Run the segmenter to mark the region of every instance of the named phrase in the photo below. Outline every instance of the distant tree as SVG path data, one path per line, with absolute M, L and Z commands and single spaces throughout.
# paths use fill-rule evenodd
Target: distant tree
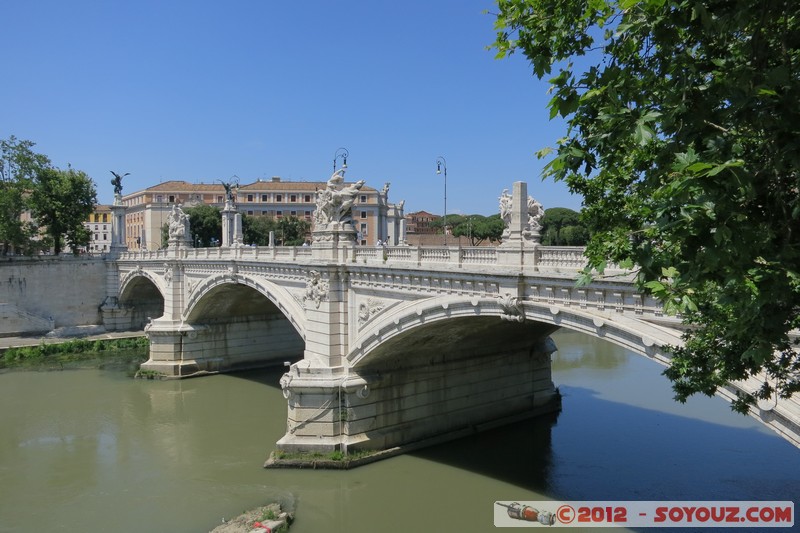
M 0 254 L 6 255 L 13 250 L 16 253 L 32 252 L 42 241 L 36 242 L 33 238 L 36 234 L 36 226 L 22 221 L 21 215 L 27 209 L 34 178 L 39 171 L 50 166 L 50 161 L 46 156 L 33 152 L 34 143 L 11 136 L 7 139 L 0 140 Z
M 77 255 L 80 247 L 89 245 L 90 233 L 83 224 L 93 210 L 97 200 L 94 182 L 83 172 L 70 168 L 63 170 L 47 167 L 38 170 L 33 180 L 33 186 L 30 198 L 31 213 L 39 225 L 52 240 L 54 253 L 59 254 L 63 248 L 64 243 L 72 248 L 73 253 Z
M 501 238 L 504 226 L 499 214 L 495 214 L 488 217 L 481 215 L 452 215 L 448 217 L 448 225 L 451 229 L 452 235 L 456 237 L 464 236 L 468 238 L 472 246 L 478 246 L 485 241 L 494 242 L 498 242 Z
M 220 210 L 213 206 L 205 204 L 201 204 L 196 206 L 185 208 L 183 212 L 189 216 L 189 222 L 192 235 L 190 237 L 194 243 L 196 236 L 199 240 L 199 246 L 208 247 L 214 238 L 221 242 L 222 234 L 222 215 Z M 162 242 L 168 242 L 167 238 Z
M 163 249 L 167 248 L 169 240 L 169 223 L 164 223 L 161 228 L 161 242 L 159 248 Z
M 243 215 L 243 237 L 245 243 L 254 244 L 258 246 L 265 246 L 269 245 L 269 235 L 270 231 L 277 231 L 278 225 L 276 220 L 272 217 L 260 216 L 253 216 Z
M 545 214 L 542 220 L 542 244 L 550 246 L 576 246 L 585 245 L 588 239 L 588 232 L 584 224 L 581 222 L 579 213 L 568 208 L 556 207 L 546 209 Z
M 306 240 L 307 233 L 310 231 L 310 223 L 306 221 L 293 216 L 283 217 L 277 221 L 276 238 L 282 246 L 298 246 L 303 244 Z

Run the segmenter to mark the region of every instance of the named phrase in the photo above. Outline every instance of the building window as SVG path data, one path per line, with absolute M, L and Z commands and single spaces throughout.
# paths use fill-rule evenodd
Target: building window
M 365 211 L 361 211 L 361 215 L 360 215 L 362 219 L 366 219 L 367 217 L 367 212 Z
M 218 195 L 217 198 L 217 203 L 223 203 L 223 197 L 222 195 Z
M 365 195 L 361 195 L 360 198 L 360 202 L 362 203 L 366 203 L 367 201 L 367 196 Z
M 368 235 L 368 227 L 366 223 L 362 223 L 361 225 L 360 223 L 360 233 L 364 236 Z
M 268 195 L 266 194 L 262 194 L 261 197 L 261 201 L 263 202 L 267 202 L 268 200 Z
M 105 212 L 102 216 L 102 221 L 105 223 L 109 222 L 108 221 L 108 214 L 106 213 Z
M 277 194 L 276 197 L 276 202 L 282 202 L 282 196 L 281 194 Z
M 304 196 L 304 202 L 309 203 L 311 202 L 311 195 L 308 195 L 308 194 Z
M 247 213 L 248 215 L 252 216 L 254 214 L 253 210 L 248 210 Z
M 163 196 L 159 195 L 157 196 L 156 197 L 156 203 L 162 203 L 163 201 Z
M 297 216 L 297 211 L 294 211 L 294 210 L 290 212 L 290 215 L 293 216 Z
M 310 220 L 311 218 L 312 212 L 310 211 L 305 211 L 304 215 L 306 220 Z
M 290 202 L 294 202 L 293 203 L 297 201 L 297 195 L 292 194 L 291 196 L 290 194 Z
M 248 194 L 247 197 L 247 202 L 253 202 L 254 197 L 253 194 Z M 250 214 L 252 214 L 251 212 Z
M 107 240 L 108 238 L 107 239 L 107 235 L 105 232 L 103 235 L 103 240 Z
M 282 216 L 282 212 L 283 211 L 280 210 L 276 211 L 276 216 L 277 218 L 281 218 Z

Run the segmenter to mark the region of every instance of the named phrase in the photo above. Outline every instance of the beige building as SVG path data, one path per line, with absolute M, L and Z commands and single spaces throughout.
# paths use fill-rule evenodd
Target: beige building
M 109 252 L 112 239 L 112 223 L 113 219 L 110 205 L 96 205 L 94 210 L 89 216 L 84 225 L 91 234 L 90 241 L 85 251 L 90 254 L 100 254 Z
M 209 184 L 172 180 L 123 196 L 122 201 L 126 208 L 126 245 L 131 250 L 145 249 L 155 250 L 164 246 L 161 229 L 167 221 L 172 205 L 176 204 L 186 207 L 202 204 L 207 204 L 223 209 L 225 201 L 225 189 L 221 183 Z M 266 216 L 278 219 L 291 216 L 306 220 L 313 225 L 313 214 L 316 204 L 316 191 L 327 187 L 327 182 L 290 182 L 274 177 L 268 180 L 261 179 L 234 189 L 236 206 L 242 215 L 255 216 Z M 399 244 L 404 242 L 405 223 L 402 212 L 403 203 L 393 204 L 388 203 L 388 183 L 380 191 L 367 186 L 362 187 L 357 200 L 352 209 L 353 222 L 359 233 L 359 244 L 372 245 L 378 241 Z

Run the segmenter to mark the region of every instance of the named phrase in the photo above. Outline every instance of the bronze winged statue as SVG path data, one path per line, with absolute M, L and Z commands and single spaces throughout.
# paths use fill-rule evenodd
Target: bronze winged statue
M 122 190 L 122 181 L 123 177 L 128 175 L 131 173 L 126 173 L 121 175 L 113 171 L 110 171 L 114 177 L 111 182 L 114 187 L 114 191 L 115 195 L 121 194 Z

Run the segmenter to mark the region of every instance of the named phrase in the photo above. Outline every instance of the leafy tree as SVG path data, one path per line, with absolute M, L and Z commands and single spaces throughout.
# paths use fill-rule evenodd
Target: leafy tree
M 30 198 L 31 213 L 41 227 L 52 240 L 54 253 L 60 254 L 64 242 L 71 247 L 75 255 L 79 252 L 78 248 L 89 244 L 91 234 L 83 224 L 93 210 L 97 200 L 94 183 L 84 172 L 69 168 L 65 170 L 48 167 L 38 170 L 34 178 Z
M 550 246 L 578 246 L 586 244 L 588 237 L 588 232 L 580 219 L 580 213 L 567 208 L 556 207 L 546 209 L 542 221 L 542 244 Z
M 22 220 L 21 215 L 25 211 L 35 175 L 42 169 L 50 166 L 50 160 L 44 155 L 35 153 L 32 149 L 35 144 L 31 141 L 19 140 L 12 136 L 6 140 L 0 140 L 0 246 L 2 255 L 6 255 L 13 250 L 16 253 L 32 251 L 35 246 L 33 238 L 36 234 L 35 226 Z
M 277 232 L 278 225 L 275 219 L 271 217 L 259 216 L 253 216 L 243 215 L 243 234 L 244 242 L 254 244 L 258 246 L 265 246 L 269 245 L 269 234 L 272 230 Z
M 280 245 L 289 246 L 297 246 L 301 245 L 306 241 L 308 232 L 310 231 L 310 223 L 302 219 L 292 216 L 284 217 L 277 220 L 276 239 Z
M 587 243 L 589 235 L 587 230 L 583 225 L 579 224 L 577 225 L 571 225 L 563 227 L 560 232 L 559 237 L 564 246 L 583 246 Z
M 800 362 L 789 332 L 800 325 L 800 105 L 800 4 L 792 0 L 739 1 L 685 0 L 498 0 L 496 51 L 499 58 L 520 50 L 530 60 L 534 75 L 551 81 L 550 116 L 566 119 L 567 135 L 539 156 L 551 155 L 544 175 L 566 182 L 571 191 L 584 196 L 584 217 L 592 234 L 587 249 L 589 267 L 602 273 L 607 260 L 637 268 L 640 286 L 661 299 L 669 312 L 678 312 L 690 326 L 681 347 L 672 348 L 673 362 L 666 372 L 680 401 L 697 392 L 710 395 L 726 383 L 764 371 L 769 378 L 755 396 L 767 398 L 776 390 L 784 398 L 800 389 Z M 733 407 L 744 411 L 755 399 L 745 395 Z
M 206 204 L 202 204 L 184 209 L 185 214 L 189 216 L 192 243 L 196 236 L 199 240 L 199 246 L 208 247 L 214 238 L 221 242 L 222 234 L 222 215 L 220 210 L 213 206 Z M 162 242 L 168 242 L 168 230 L 167 232 L 167 239 L 162 238 Z
M 458 215 L 451 215 L 448 219 L 448 224 L 451 228 L 452 235 L 456 237 L 466 236 L 469 239 L 472 246 L 479 246 L 483 241 L 496 242 L 500 241 L 504 229 L 504 225 L 498 213 L 488 217 L 481 215 L 470 215 L 466 216 Z
M 168 247 L 169 239 L 169 223 L 164 223 L 161 227 L 161 242 L 159 248 L 163 249 Z

